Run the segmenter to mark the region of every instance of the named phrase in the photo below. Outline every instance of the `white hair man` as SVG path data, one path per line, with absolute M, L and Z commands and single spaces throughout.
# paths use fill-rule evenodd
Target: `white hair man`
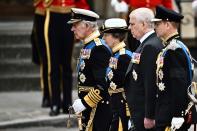
M 156 69 L 156 64 L 155 64 L 157 56 L 163 46 L 160 40 L 154 31 L 154 24 L 150 21 L 154 18 L 154 14 L 151 9 L 145 8 L 139 8 L 134 10 L 130 13 L 129 29 L 131 30 L 133 37 L 140 41 L 140 44 L 136 51 L 133 54 L 132 59 L 129 65 L 126 76 L 125 86 L 127 99 L 131 114 L 131 119 L 134 123 L 136 130 L 139 131 L 152 130 L 155 125 L 154 115 L 155 115 L 154 109 L 155 111 L 156 89 L 156 75 L 155 71 Z
M 111 56 L 111 51 L 109 47 L 105 44 L 103 40 L 99 38 L 100 34 L 98 30 L 97 22 L 95 21 L 100 17 L 96 13 L 88 10 L 73 8 L 72 11 L 73 14 L 71 20 L 67 23 L 72 23 L 72 30 L 76 38 L 81 40 L 84 45 L 81 51 L 80 56 L 78 67 L 78 93 L 79 99 L 75 100 L 73 106 L 74 110 L 76 114 L 82 114 L 82 120 L 83 130 L 90 131 L 108 131 L 110 126 L 111 116 L 109 101 L 108 87 L 107 82 L 105 77 L 106 73 L 106 68 L 107 70 L 109 60 Z

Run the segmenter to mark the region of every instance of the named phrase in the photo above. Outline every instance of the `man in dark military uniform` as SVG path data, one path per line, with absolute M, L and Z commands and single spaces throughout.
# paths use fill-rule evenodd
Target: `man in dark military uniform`
M 128 107 L 124 90 L 124 86 L 125 74 L 127 70 L 129 63 L 131 59 L 132 52 L 126 49 L 126 45 L 124 42 L 124 40 L 128 31 L 128 28 L 125 19 L 113 18 L 105 21 L 103 28 L 104 35 L 103 37 L 106 42 L 107 45 L 112 49 L 113 55 L 110 59 L 109 64 L 106 75 L 107 75 L 109 86 L 110 101 L 111 108 L 113 117 L 112 116 L 112 121 L 110 131 L 128 131 L 128 122 L 130 117 L 130 113 Z
M 147 8 L 139 8 L 131 12 L 130 17 L 130 24 L 129 29 L 131 29 L 131 32 L 134 37 L 135 38 L 140 41 L 140 45 L 134 53 L 133 51 L 132 59 L 130 63 L 126 74 L 125 87 L 125 91 L 128 104 L 130 109 L 131 115 L 131 120 L 133 120 L 135 127 L 137 131 L 153 130 L 155 123 L 155 110 L 156 88 L 156 82 L 155 84 L 156 76 L 156 60 L 158 53 L 162 50 L 163 46 L 160 40 L 156 35 L 154 31 L 154 26 L 150 19 L 154 19 L 154 14 L 152 10 Z
M 185 131 L 189 128 L 191 120 L 188 114 L 184 114 L 188 106 L 189 100 L 187 92 L 187 89 L 190 85 L 192 80 L 193 74 L 192 68 L 193 70 L 192 62 L 189 51 L 180 38 L 178 31 L 179 24 L 183 18 L 182 14 L 177 13 L 162 6 L 157 6 L 155 19 L 151 20 L 155 22 L 155 29 L 157 34 L 163 41 L 165 47 L 158 56 L 157 61 L 157 71 L 156 69 L 157 77 L 157 89 L 156 112 L 156 130 L 159 131 L 169 131 L 173 128 L 179 131 Z
M 102 39 L 99 38 L 100 34 L 98 30 L 97 22 L 95 21 L 100 17 L 96 13 L 84 9 L 72 8 L 72 12 L 73 14 L 71 19 L 68 23 L 73 23 L 72 30 L 74 33 L 76 38 L 82 40 L 84 46 L 81 51 L 78 66 L 78 93 L 79 99 L 75 100 L 73 106 L 72 106 L 76 114 L 82 114 L 82 120 L 83 130 L 90 131 L 108 131 L 109 129 L 111 117 L 109 101 L 109 96 L 107 83 L 106 78 L 106 72 L 108 65 L 109 60 L 111 56 L 111 51 L 109 47 L 105 43 Z
M 34 0 L 35 13 L 34 20 L 33 36 L 32 41 L 33 39 L 34 43 L 32 46 L 33 50 L 33 58 L 34 62 L 35 62 L 40 65 L 40 69 L 41 79 L 40 78 L 41 84 L 41 88 L 43 92 L 42 107 L 50 107 L 50 96 L 48 84 L 48 72 L 46 48 L 44 36 L 44 31 L 45 13 L 44 0 Z

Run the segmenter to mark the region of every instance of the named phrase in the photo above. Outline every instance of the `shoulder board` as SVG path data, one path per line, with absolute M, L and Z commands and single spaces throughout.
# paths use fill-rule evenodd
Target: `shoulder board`
M 95 38 L 94 41 L 96 45 L 97 46 L 103 45 L 102 44 L 102 43 L 100 39 L 99 38 Z
M 125 48 L 123 48 L 119 50 L 119 54 L 122 55 L 124 55 L 126 52 Z
M 174 40 L 170 41 L 169 45 L 167 45 L 166 49 L 169 50 L 175 50 L 179 48 L 181 48 L 181 46 L 179 45 L 177 40 L 176 39 L 172 39 Z

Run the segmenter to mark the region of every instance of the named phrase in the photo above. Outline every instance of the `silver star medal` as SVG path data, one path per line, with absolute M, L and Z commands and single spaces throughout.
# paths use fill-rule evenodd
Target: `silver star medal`
M 108 73 L 107 77 L 108 75 L 108 77 L 110 81 L 113 77 L 113 71 L 112 70 Z
M 110 88 L 114 90 L 116 89 L 117 85 L 113 82 L 110 83 Z
M 136 81 L 138 77 L 138 76 L 135 70 L 132 71 L 133 79 Z
M 83 60 L 80 65 L 81 70 L 84 70 L 85 66 L 85 64 L 84 60 Z
M 79 78 L 82 83 L 84 83 L 86 79 L 85 75 L 82 73 Z
M 162 80 L 164 75 L 162 70 L 159 70 L 158 75 L 160 80 Z
M 175 50 L 178 48 L 182 48 L 180 46 L 177 42 L 177 40 L 173 39 L 170 43 L 166 48 L 168 49 Z
M 164 83 L 160 82 L 158 86 L 160 91 L 164 91 L 165 90 L 165 86 Z

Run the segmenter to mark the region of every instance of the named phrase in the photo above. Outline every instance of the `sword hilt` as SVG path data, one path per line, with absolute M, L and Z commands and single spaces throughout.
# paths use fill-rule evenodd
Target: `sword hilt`
M 71 105 L 68 109 L 69 113 L 69 117 L 67 121 L 67 128 L 70 128 L 71 126 L 71 116 L 70 118 L 72 111 L 73 113 L 73 107 Z

